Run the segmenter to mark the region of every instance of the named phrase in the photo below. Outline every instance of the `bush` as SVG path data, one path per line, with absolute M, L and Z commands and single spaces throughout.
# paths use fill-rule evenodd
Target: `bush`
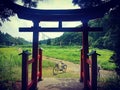
M 120 77 L 116 76 L 114 78 L 110 78 L 106 80 L 104 83 L 102 82 L 102 84 L 103 86 L 100 86 L 102 89 L 100 89 L 100 90 L 120 90 Z M 99 89 L 98 90 L 99 90 Z

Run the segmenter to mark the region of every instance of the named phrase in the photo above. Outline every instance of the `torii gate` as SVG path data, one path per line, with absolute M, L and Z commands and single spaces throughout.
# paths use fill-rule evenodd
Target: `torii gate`
M 97 54 L 96 52 L 89 53 L 89 55 L 93 54 L 92 58 L 95 62 L 91 65 L 94 66 L 92 72 L 94 69 L 94 73 L 91 74 L 95 74 L 94 77 L 95 75 L 94 79 L 95 79 L 93 83 L 91 83 L 89 82 L 90 78 L 89 68 L 89 64 L 91 64 L 90 60 L 88 58 L 88 32 L 92 31 L 101 31 L 102 29 L 103 28 L 96 27 L 92 28 L 88 26 L 88 22 L 89 20 L 98 18 L 103 17 L 106 12 L 110 10 L 109 9 L 115 6 L 119 0 L 113 0 L 107 3 L 100 6 L 89 8 L 82 9 L 68 10 L 39 10 L 27 8 L 23 7 L 13 3 L 12 1 L 6 0 L 5 0 L 5 4 L 10 8 L 15 11 L 20 19 L 31 20 L 33 23 L 33 27 L 25 28 L 19 28 L 19 31 L 22 32 L 33 32 L 33 47 L 32 58 L 33 58 L 31 62 L 32 62 L 32 80 L 30 84 L 30 86 L 28 89 L 28 81 L 24 80 L 22 80 L 22 90 L 35 90 L 37 87 L 37 73 L 38 47 L 38 42 L 39 32 L 82 32 L 83 34 L 83 39 L 82 44 L 83 46 L 81 54 L 81 71 L 80 73 L 81 77 L 81 81 L 83 81 L 84 85 L 84 89 L 87 90 L 97 90 L 97 61 L 96 62 L 95 60 L 97 60 Z M 62 21 L 82 21 L 83 25 L 83 27 L 77 28 L 63 28 L 62 25 Z M 42 21 L 58 21 L 59 23 L 58 28 L 43 28 L 39 27 L 39 22 L 41 22 Z M 21 75 L 24 75 L 24 73 L 28 74 L 28 73 L 25 67 L 25 72 Z M 27 58 L 22 58 L 27 60 L 29 58 L 25 57 Z M 41 74 L 42 70 L 42 66 L 40 72 Z M 25 56 L 26 54 L 26 53 L 22 55 Z M 94 88 L 93 86 L 94 84 Z

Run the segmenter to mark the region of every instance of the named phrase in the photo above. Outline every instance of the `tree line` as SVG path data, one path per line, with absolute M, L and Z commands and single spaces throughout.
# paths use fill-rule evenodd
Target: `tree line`
M 0 45 L 12 46 L 19 45 L 28 44 L 29 42 L 28 41 L 24 39 L 19 37 L 15 38 L 8 34 L 9 33 L 4 33 L 0 31 Z

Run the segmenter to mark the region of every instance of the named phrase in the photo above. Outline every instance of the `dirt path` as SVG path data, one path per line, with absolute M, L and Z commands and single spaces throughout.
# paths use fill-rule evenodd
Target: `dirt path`
M 80 80 L 76 79 L 67 79 L 53 78 L 44 78 L 44 80 L 38 83 L 38 90 L 82 90 L 83 88 L 83 84 L 78 81 Z
M 43 81 L 39 82 L 38 85 L 38 90 L 83 90 L 83 84 L 79 82 L 79 78 L 75 79 L 74 77 L 74 79 L 68 78 L 70 79 L 60 78 L 44 78 Z M 60 61 L 61 61 L 66 64 L 67 64 L 67 72 L 78 73 L 79 75 L 80 71 L 80 65 L 79 64 L 75 64 L 71 62 L 65 61 L 58 59 L 46 57 L 43 57 L 43 60 L 47 59 L 48 60 L 52 62 L 56 62 L 56 63 Z M 112 71 L 100 70 L 100 75 L 101 77 L 100 78 L 104 79 L 105 78 L 113 75 L 113 72 Z
M 49 57 L 45 57 L 44 55 L 43 60 L 46 59 L 52 62 L 58 63 L 57 62 L 61 61 L 67 65 L 67 72 L 78 73 L 79 75 L 80 71 L 80 65 L 79 64 L 75 64 L 71 62 L 67 61 L 66 61 L 59 59 Z M 100 77 L 103 78 L 107 78 L 115 75 L 115 72 L 114 71 L 110 71 L 101 69 L 100 72 Z
M 66 78 L 43 78 L 43 81 L 39 82 L 38 85 L 38 90 L 82 90 L 83 89 L 83 85 L 84 84 L 80 83 L 79 78 L 75 79 L 77 78 L 72 79 L 74 78 L 71 79 L 71 78 L 64 79 Z M 80 65 L 79 64 L 75 64 L 71 62 L 65 61 L 58 59 L 46 57 L 43 57 L 43 60 L 47 59 L 48 60 L 52 62 L 59 63 L 57 62 L 61 61 L 67 65 L 67 72 L 75 73 L 79 74 L 80 72 Z
M 80 69 L 80 65 L 79 64 L 75 64 L 71 62 L 58 59 L 47 57 L 45 57 L 44 55 L 43 60 L 46 59 L 52 62 L 53 62 L 57 63 L 61 61 L 67 65 L 67 72 L 78 73 L 79 75 Z

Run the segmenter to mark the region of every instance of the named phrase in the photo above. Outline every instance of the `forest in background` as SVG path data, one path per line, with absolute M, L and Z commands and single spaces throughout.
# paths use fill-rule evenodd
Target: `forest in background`
M 7 33 L 4 33 L 0 31 L 0 45 L 3 46 L 1 45 L 10 46 L 20 45 L 29 44 L 31 42 L 29 42 L 23 38 L 19 37 L 14 38 L 14 37 Z
M 97 32 L 89 32 L 89 46 L 92 47 L 96 47 L 101 49 L 105 49 L 114 50 L 116 48 L 115 45 L 118 42 L 120 33 L 120 23 L 119 19 L 112 18 L 108 15 L 104 16 L 103 18 L 89 21 L 89 26 L 92 27 L 102 27 L 103 29 L 103 31 Z M 52 39 L 48 38 L 50 39 L 40 41 L 39 43 L 41 44 L 54 45 L 66 46 L 67 45 L 82 45 L 82 33 L 80 32 L 65 32 L 62 36 Z

